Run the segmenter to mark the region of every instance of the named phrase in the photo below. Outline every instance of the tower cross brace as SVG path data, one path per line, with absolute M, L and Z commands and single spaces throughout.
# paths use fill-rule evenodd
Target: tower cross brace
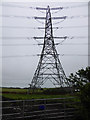
M 43 85 L 44 85 L 45 82 L 50 81 L 51 81 L 51 83 L 57 87 L 65 87 L 69 84 L 68 83 L 66 79 L 66 76 L 60 61 L 59 58 L 59 57 L 56 50 L 53 37 L 52 22 L 51 14 L 49 5 L 47 8 L 46 15 L 45 28 L 45 32 L 44 43 L 40 58 L 38 65 L 32 80 L 31 83 L 31 87 L 34 88 L 39 88 Z

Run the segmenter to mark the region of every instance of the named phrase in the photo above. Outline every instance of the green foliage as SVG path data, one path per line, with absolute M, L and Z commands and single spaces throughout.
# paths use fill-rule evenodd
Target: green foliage
M 90 83 L 88 83 L 82 87 L 80 94 L 81 105 L 83 106 L 82 111 L 83 114 L 82 115 L 84 114 L 83 118 L 86 120 L 90 120 Z
M 86 108 L 88 108 L 89 107 L 90 109 L 90 83 L 88 83 L 84 86 L 83 87 L 81 90 L 81 91 L 80 95 L 81 101 Z
M 78 106 L 76 107 L 80 110 L 76 112 L 76 115 L 75 120 L 78 120 L 76 119 L 81 120 L 90 120 L 90 83 L 87 83 L 87 84 L 83 86 L 80 90 L 79 97 L 81 104 Z
M 81 104 L 81 106 L 78 106 L 79 111 L 76 115 L 76 116 L 75 120 L 78 120 L 76 119 L 81 120 L 90 120 L 90 67 L 86 67 L 85 71 L 84 69 L 82 69 L 77 72 L 76 72 L 75 76 L 72 72 L 71 75 L 67 79 L 70 83 L 71 87 L 74 88 L 74 92 L 75 90 L 79 90 L 79 95 L 78 93 Z
M 86 79 L 85 83 L 86 82 L 90 82 L 90 67 L 86 67 L 85 71 L 84 69 L 79 70 L 77 73 L 77 75 L 79 75 L 81 77 Z
M 86 67 L 85 71 L 84 69 L 82 69 L 77 72 L 76 72 L 75 76 L 72 72 L 71 74 L 68 79 L 67 77 L 67 79 L 69 82 L 72 88 L 73 87 L 75 89 L 81 89 L 86 83 L 90 82 L 90 67 Z
M 68 88 L 51 88 L 43 90 L 43 93 L 46 94 L 50 94 L 51 96 L 51 94 L 64 95 L 70 93 L 72 91 Z

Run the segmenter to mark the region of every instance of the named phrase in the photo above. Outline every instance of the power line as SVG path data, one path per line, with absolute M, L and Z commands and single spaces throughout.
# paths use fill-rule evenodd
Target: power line
M 37 40 L 35 39 L 44 39 L 46 37 L 32 37 L 26 36 L 28 37 L 3 37 L 1 38 L 0 36 L 0 39 L 11 39 L 9 40 L 16 39 L 26 39 L 24 40 L 28 39 L 27 40 L 33 39 Z M 66 39 L 68 37 L 66 36 L 62 37 L 54 37 L 52 38 L 59 39 Z
M 82 39 L 89 38 L 89 36 L 71 36 L 67 38 L 71 39 Z
M 5 28 L 13 28 L 18 29 L 16 28 L 23 29 L 21 28 L 26 29 L 38 29 L 38 27 L 31 27 L 19 26 L 0 26 L 0 27 Z
M 58 11 L 52 12 L 52 14 L 57 13 L 59 13 L 59 11 L 63 10 L 67 9 L 65 10 L 69 9 L 76 8 L 80 7 L 78 8 L 83 7 L 87 7 L 89 5 L 86 4 L 84 5 L 72 6 L 68 6 L 64 7 L 63 5 L 62 9 L 59 9 Z
M 76 16 L 69 16 L 57 17 L 52 17 L 53 20 L 57 20 L 60 19 L 60 21 L 52 23 L 54 24 L 52 25 L 58 24 L 65 21 L 67 19 L 74 19 L 81 18 L 79 19 L 83 18 L 90 17 L 90 16 L 86 15 L 78 15 Z M 35 19 L 36 20 L 40 23 L 45 24 L 42 22 L 38 20 L 40 20 L 47 19 L 44 17 L 34 17 Z
M 22 40 L 23 39 L 28 40 L 33 39 L 37 40 L 35 39 L 44 39 L 46 37 L 32 37 L 26 36 L 28 37 L 0 37 L 0 39 L 4 39 L 2 40 L 6 39 L 10 39 L 9 40 L 15 39 L 16 40 L 17 39 Z M 63 37 L 52 37 L 55 39 L 82 39 L 89 38 L 90 36 L 63 36 L 65 37 L 61 36 Z
M 0 44 L 0 46 L 30 46 L 37 45 L 39 44 Z
M 89 43 L 57 43 L 54 45 L 90 45 Z
M 47 18 L 45 17 L 38 17 L 34 16 L 34 17 L 27 16 L 23 16 L 11 15 L 0 15 L 0 17 L 5 17 L 16 18 L 20 18 L 33 19 L 41 19 L 42 20 Z M 80 18 L 90 17 L 87 15 L 79 15 L 75 16 L 69 16 L 57 17 L 52 17 L 53 20 L 62 19 L 67 19 L 65 18 L 69 19 Z
M 23 6 L 17 5 L 19 6 L 15 5 L 5 4 L 0 5 L 6 7 L 11 7 L 24 8 L 30 9 L 43 10 L 47 10 L 47 8 L 35 7 L 31 7 Z M 55 8 L 51 8 L 51 10 L 54 10 L 63 9 L 63 7 L 59 7 Z
M 30 19 L 34 19 L 34 17 L 27 16 L 23 16 L 11 15 L 0 15 L 0 17 L 4 17 L 11 18 L 19 18 Z
M 87 4 L 83 4 L 85 5 L 82 4 L 80 5 L 72 6 L 68 6 L 64 7 L 64 6 L 52 8 L 49 9 L 52 10 L 58 10 L 61 9 L 59 10 L 66 9 L 74 8 L 83 7 L 87 7 L 89 5 Z M 36 7 L 37 10 L 47 10 L 47 8 Z
M 41 56 L 41 54 L 37 54 L 35 55 L 15 55 L 3 56 L 1 57 L 0 55 L 0 58 L 12 58 L 25 57 L 30 57 Z M 78 57 L 83 56 L 90 56 L 90 55 L 86 54 L 57 54 L 60 56 L 80 56 Z M 50 55 L 50 54 L 49 53 L 49 55 Z
M 0 44 L 0 46 L 28 46 L 39 45 L 43 45 L 43 43 L 39 43 L 37 44 Z M 89 43 L 55 43 L 55 45 L 90 45 Z
M 76 19 L 81 18 L 79 19 L 83 18 L 90 17 L 90 16 L 86 15 L 79 15 L 75 16 L 65 16 L 63 19 L 63 20 L 56 22 L 53 23 L 53 25 L 58 24 L 65 21 L 65 20 L 70 19 Z M 58 17 L 54 17 L 54 20 L 58 20 L 60 18 Z
M 18 29 L 16 28 L 23 29 L 21 28 L 26 29 L 46 29 L 43 27 L 31 27 L 19 26 L 0 26 L 2 28 L 13 28 Z M 64 26 L 58 27 L 53 27 L 53 29 L 62 29 L 66 28 L 64 29 L 71 28 L 79 28 L 90 27 L 87 25 L 83 25 L 85 26 L 66 26 L 62 27 Z
M 76 16 L 69 16 L 57 17 L 52 17 L 52 20 L 65 19 L 67 18 L 68 19 L 80 18 L 89 17 L 88 15 L 78 15 Z M 47 18 L 45 17 L 33 17 L 36 19 L 41 19 L 42 20 Z
M 13 7 L 22 8 L 34 9 L 39 10 L 47 10 L 47 8 L 37 7 L 31 7 L 18 5 L 11 4 L 7 4 L 3 3 L 5 4 L 0 4 L 0 6 L 10 7 L 15 8 Z M 78 8 L 83 7 L 89 6 L 86 4 L 81 4 L 81 5 L 67 6 L 63 7 L 65 6 L 58 7 L 60 6 L 53 8 L 49 9 L 52 10 L 57 10 L 62 9 L 60 10 L 65 9 L 76 8 L 80 7 Z
M 90 56 L 90 55 L 84 54 L 60 54 L 60 56 Z
M 67 6 L 62 8 L 64 9 L 68 9 L 73 8 L 77 8 L 80 7 L 78 8 L 83 7 L 88 7 L 88 4 L 83 4 L 85 5 L 82 4 L 81 5 L 71 6 Z
M 55 39 L 67 39 L 69 37 L 65 36 L 63 37 L 52 37 Z M 34 37 L 34 39 L 43 39 L 48 37 Z
M 67 26 L 61 27 L 63 26 L 59 27 L 54 27 L 54 29 L 62 29 L 66 28 L 64 29 L 71 28 L 79 28 L 90 27 L 86 25 L 84 26 Z
M 22 40 L 23 39 L 27 40 L 34 39 L 34 37 L 0 37 L 0 39 L 4 39 L 2 40 L 7 39 L 12 40 L 13 39 L 17 39 Z
M 0 4 L 0 6 L 8 7 L 12 7 L 12 8 L 16 7 L 17 8 L 21 8 L 32 9 L 36 9 L 36 7 L 31 7 L 25 6 L 15 5 L 11 4 L 13 5 L 9 4 Z
M 90 17 L 89 15 L 79 15 L 75 16 L 71 16 L 69 17 L 67 16 L 68 19 L 80 18 Z
M 10 55 L 8 56 L 4 56 L 0 57 L 1 58 L 9 58 L 22 57 L 32 57 L 37 55 Z

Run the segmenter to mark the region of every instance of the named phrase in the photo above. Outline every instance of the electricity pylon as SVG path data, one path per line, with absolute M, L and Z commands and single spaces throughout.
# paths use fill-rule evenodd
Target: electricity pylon
M 52 22 L 51 14 L 49 6 L 47 7 L 46 16 L 45 31 L 44 43 L 40 58 L 38 65 L 32 80 L 31 83 L 32 88 L 34 88 L 41 87 L 45 82 L 49 80 L 51 81 L 53 85 L 60 87 L 65 87 L 69 84 L 68 83 L 66 79 L 66 76 L 63 69 L 59 59 L 59 57 L 56 50 L 53 37 Z

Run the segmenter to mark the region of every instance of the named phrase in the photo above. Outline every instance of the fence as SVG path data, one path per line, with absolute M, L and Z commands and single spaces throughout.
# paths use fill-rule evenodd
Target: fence
M 24 100 L 20 100 L 6 101 L 2 101 L 2 115 L 1 114 L 0 117 L 2 116 L 2 119 L 3 120 L 21 120 L 19 119 L 26 120 L 55 120 L 53 119 L 58 120 L 72 120 L 75 116 L 76 110 L 77 112 L 77 107 L 76 107 L 78 103 L 75 102 L 75 98 L 70 97 L 68 98 L 60 98 L 44 99 L 40 99 Z

